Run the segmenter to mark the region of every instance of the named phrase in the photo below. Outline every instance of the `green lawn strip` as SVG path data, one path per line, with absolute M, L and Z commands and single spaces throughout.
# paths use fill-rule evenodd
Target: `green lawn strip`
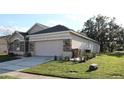
M 47 62 L 49 63 L 39 65 L 35 67 L 33 67 L 29 69 L 24 70 L 23 72 L 33 73 L 38 74 L 51 76 L 55 76 L 67 78 L 77 78 L 94 79 L 110 79 L 110 78 L 112 79 L 117 78 L 119 79 L 124 78 L 124 56 L 118 57 L 109 55 L 105 55 L 101 54 L 103 55 L 97 56 L 97 57 L 90 60 L 84 63 L 79 63 L 75 64 L 72 62 L 65 62 L 55 61 Z M 98 69 L 94 71 L 90 72 L 85 72 L 87 71 L 90 64 L 93 64 L 94 63 L 98 64 Z
M 17 79 L 17 78 L 10 76 L 0 76 L 0 79 Z
M 19 58 L 9 56 L 7 55 L 0 55 L 0 64 L 2 62 L 14 60 L 18 59 Z

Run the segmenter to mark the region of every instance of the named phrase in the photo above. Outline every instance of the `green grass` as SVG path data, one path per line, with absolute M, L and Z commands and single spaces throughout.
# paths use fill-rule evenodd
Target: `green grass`
M 3 62 L 13 60 L 17 59 L 19 58 L 9 56 L 7 55 L 0 55 L 0 62 Z
M 17 79 L 17 78 L 10 76 L 0 76 L 0 79 Z
M 124 55 L 120 57 L 120 55 L 118 58 L 118 55 L 113 55 L 115 56 L 112 55 L 102 54 L 98 56 L 97 57 L 90 60 L 85 63 L 81 63 L 75 64 L 72 62 L 67 62 L 53 61 L 43 64 L 37 66 L 29 69 L 24 70 L 24 72 L 39 74 L 43 75 L 54 76 L 69 78 L 77 78 L 94 79 L 112 79 L 116 78 L 120 79 L 124 79 Z M 88 68 L 90 64 L 93 64 L 94 63 L 98 64 L 98 69 L 94 71 L 90 72 L 87 72 Z

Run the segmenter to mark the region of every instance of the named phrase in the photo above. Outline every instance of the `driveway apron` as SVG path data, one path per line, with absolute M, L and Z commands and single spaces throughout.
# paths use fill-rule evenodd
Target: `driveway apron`
M 0 63 L 0 74 L 9 72 L 14 71 L 18 71 L 32 67 L 37 65 L 45 63 L 51 60 L 53 58 L 47 57 L 26 57 L 24 58 L 11 61 L 7 61 L 7 62 Z

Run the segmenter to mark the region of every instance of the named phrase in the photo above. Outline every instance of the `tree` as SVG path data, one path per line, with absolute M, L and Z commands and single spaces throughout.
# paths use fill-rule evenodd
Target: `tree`
M 116 24 L 115 22 L 115 18 L 112 18 L 100 15 L 95 16 L 97 17 L 93 17 L 89 19 L 85 22 L 83 27 L 84 27 L 82 31 L 82 33 L 86 33 L 88 37 L 89 37 L 99 42 L 100 44 L 100 51 L 103 52 L 107 52 L 107 51 L 112 52 L 116 49 L 117 43 L 117 39 L 119 42 L 123 42 L 121 41 L 117 38 L 121 38 L 122 40 L 122 35 L 118 33 L 120 33 L 124 32 L 124 29 L 122 32 L 122 27 Z M 119 34 L 120 37 L 118 37 L 118 34 Z

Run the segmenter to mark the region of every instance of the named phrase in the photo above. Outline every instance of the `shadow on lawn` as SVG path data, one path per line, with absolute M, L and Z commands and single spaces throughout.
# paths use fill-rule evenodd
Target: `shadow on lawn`
M 94 69 L 89 69 L 85 71 L 87 72 L 92 72 L 97 70 L 98 68 Z
M 113 56 L 120 57 L 124 56 L 124 52 L 115 52 L 113 53 L 109 53 L 106 55 Z

